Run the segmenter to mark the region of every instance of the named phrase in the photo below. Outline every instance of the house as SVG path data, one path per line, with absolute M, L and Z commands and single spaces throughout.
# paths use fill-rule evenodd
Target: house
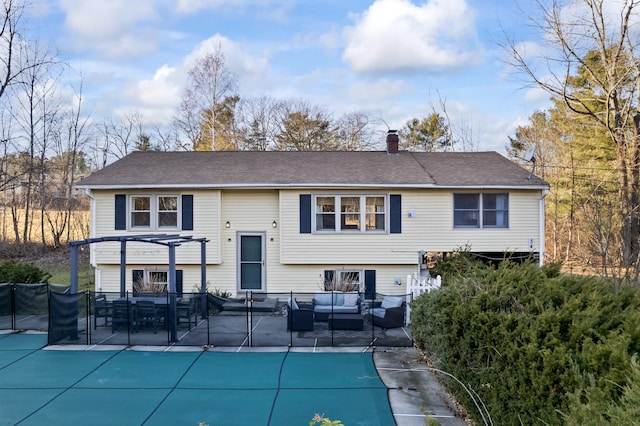
M 206 278 L 208 291 L 218 289 L 241 295 L 248 291 L 279 293 L 292 291 L 312 292 L 324 289 L 327 281 L 347 282 L 368 293 L 404 294 L 407 275 L 418 271 L 424 252 L 449 253 L 467 245 L 472 252 L 491 257 L 510 254 L 540 256 L 544 251 L 544 198 L 549 185 L 523 167 L 494 152 L 424 153 L 397 151 L 397 134 L 387 135 L 387 151 L 360 152 L 134 152 L 82 180 L 76 187 L 84 189 L 91 199 L 91 237 L 172 234 L 206 238 Z M 165 288 L 168 280 L 167 247 L 130 241 L 126 251 L 126 274 L 121 269 L 121 246 L 117 241 L 91 245 L 91 262 L 95 267 L 97 291 L 119 291 L 121 277 L 126 277 L 126 291 L 136 290 L 136 283 L 152 283 L 155 290 Z M 201 247 L 197 244 L 182 244 L 175 251 L 176 285 L 179 292 L 198 291 L 201 277 Z

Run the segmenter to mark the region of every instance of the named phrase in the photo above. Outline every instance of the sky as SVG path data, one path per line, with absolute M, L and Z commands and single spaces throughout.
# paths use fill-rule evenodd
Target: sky
M 507 37 L 524 37 L 525 18 L 514 2 L 507 0 L 133 0 L 35 0 L 28 12 L 27 24 L 33 32 L 56 47 L 60 57 L 82 75 L 85 104 L 94 120 L 139 112 L 147 123 L 161 125 L 170 121 L 181 98 L 188 71 L 199 57 L 219 43 L 230 70 L 237 76 L 240 97 L 267 96 L 278 99 L 302 99 L 324 107 L 335 115 L 357 111 L 365 112 L 375 119 L 381 150 L 387 128 L 400 129 L 409 119 L 426 117 L 443 103 L 454 127 L 465 128 L 470 132 L 476 150 L 505 152 L 508 136 L 513 135 L 517 126 L 526 125 L 532 113 L 549 105 L 548 96 L 530 87 L 506 65 L 504 52 L 499 46 Z

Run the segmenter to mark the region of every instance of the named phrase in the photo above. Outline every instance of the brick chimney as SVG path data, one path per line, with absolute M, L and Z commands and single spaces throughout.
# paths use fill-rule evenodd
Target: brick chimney
M 397 130 L 388 130 L 388 133 L 386 139 L 387 149 L 387 153 L 392 154 L 397 154 L 398 152 L 399 137 L 397 133 Z

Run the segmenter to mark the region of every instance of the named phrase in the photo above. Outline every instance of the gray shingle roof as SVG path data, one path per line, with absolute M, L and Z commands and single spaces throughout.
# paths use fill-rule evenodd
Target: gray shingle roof
M 104 188 L 124 188 L 199 187 L 203 188 L 232 187 L 412 187 L 491 186 L 534 188 L 547 187 L 546 183 L 538 178 L 528 179 L 530 172 L 517 164 L 494 152 L 456 153 L 421 153 L 401 152 L 397 154 L 389 154 L 383 151 L 315 152 L 249 151 L 227 152 L 135 152 L 111 164 L 80 181 L 77 187 L 97 189 Z

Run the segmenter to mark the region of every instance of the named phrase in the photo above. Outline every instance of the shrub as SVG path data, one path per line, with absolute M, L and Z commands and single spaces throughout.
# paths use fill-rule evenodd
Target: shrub
M 632 401 L 640 387 L 632 378 L 632 355 L 640 350 L 640 299 L 637 289 L 628 287 L 621 288 L 601 279 L 569 276 L 555 276 L 529 262 L 521 265 L 505 262 L 498 266 L 474 266 L 475 274 L 457 275 L 438 291 L 422 295 L 413 301 L 411 329 L 417 346 L 429 354 L 438 368 L 453 374 L 476 391 L 493 417 L 503 424 L 565 424 L 586 406 L 591 407 L 603 419 L 610 417 L 611 407 L 624 405 L 623 395 Z M 451 383 L 451 388 L 468 408 L 473 406 L 467 395 Z
M 7 261 L 0 263 L 0 282 L 29 283 L 47 283 L 51 277 L 51 275 L 43 271 L 38 267 L 32 264 L 20 263 L 13 261 Z

